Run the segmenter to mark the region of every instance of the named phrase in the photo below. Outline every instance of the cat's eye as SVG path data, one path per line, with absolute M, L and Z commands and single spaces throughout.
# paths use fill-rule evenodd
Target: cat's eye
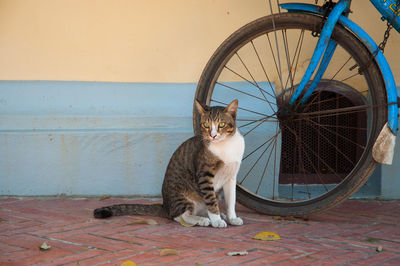
M 207 122 L 203 122 L 203 124 L 202 124 L 204 128 L 209 128 L 209 123 Z
M 225 127 L 226 123 L 224 122 L 220 122 L 218 126 L 220 128 L 221 128 Z

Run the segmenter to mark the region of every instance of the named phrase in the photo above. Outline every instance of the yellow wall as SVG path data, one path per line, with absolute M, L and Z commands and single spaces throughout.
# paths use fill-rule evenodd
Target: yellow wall
M 66 80 L 99 81 L 156 82 L 197 82 L 202 70 L 212 53 L 227 36 L 242 25 L 254 19 L 269 13 L 265 0 L 0 0 L 0 80 Z M 354 0 L 352 9 L 354 13 L 351 18 L 362 25 L 373 37 L 379 43 L 382 39 L 386 23 L 379 21 L 380 15 L 367 0 Z M 385 53 L 396 77 L 400 74 L 400 35 L 394 29 Z

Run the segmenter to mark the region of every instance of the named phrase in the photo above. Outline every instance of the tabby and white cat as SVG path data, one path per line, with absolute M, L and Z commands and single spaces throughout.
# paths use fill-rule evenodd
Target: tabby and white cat
M 131 214 L 138 215 L 150 215 L 170 218 L 179 222 L 181 217 L 188 224 L 204 226 L 227 227 L 226 221 L 221 218 L 217 194 L 223 190 L 227 209 L 227 223 L 234 225 L 243 225 L 242 219 L 236 216 L 235 208 L 236 194 L 236 178 L 244 151 L 244 139 L 237 128 L 235 123 L 237 113 L 238 101 L 234 100 L 225 108 L 220 106 L 212 107 L 203 106 L 196 100 L 195 105 L 201 116 L 201 135 L 192 137 L 179 146 L 172 156 L 166 171 L 162 188 L 163 205 L 122 204 L 99 208 L 94 210 L 94 218 L 106 218 L 112 216 L 127 215 Z

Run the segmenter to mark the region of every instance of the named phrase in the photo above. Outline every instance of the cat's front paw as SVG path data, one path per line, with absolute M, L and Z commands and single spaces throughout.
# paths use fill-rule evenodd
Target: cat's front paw
M 198 219 L 200 220 L 196 223 L 200 226 L 209 226 L 210 224 L 210 219 L 205 217 L 199 217 L 202 219 Z
M 237 217 L 229 219 L 229 223 L 232 225 L 237 225 L 235 226 L 243 225 L 243 221 L 240 217 Z
M 211 225 L 214 227 L 219 228 L 223 228 L 227 227 L 227 225 L 225 221 L 221 219 L 217 219 L 219 220 L 211 220 Z

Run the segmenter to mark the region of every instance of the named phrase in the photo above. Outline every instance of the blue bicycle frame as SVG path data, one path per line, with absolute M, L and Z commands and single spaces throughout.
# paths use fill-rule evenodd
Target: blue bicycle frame
M 299 85 L 296 89 L 289 103 L 294 104 L 297 99 L 302 95 L 301 103 L 305 103 L 316 87 L 324 73 L 329 63 L 336 48 L 336 43 L 329 39 L 337 22 L 354 33 L 361 40 L 372 54 L 379 48 L 373 40 L 362 28 L 352 21 L 345 15 L 350 6 L 351 0 L 339 0 L 330 13 L 323 27 L 315 50 L 308 67 Z M 388 125 L 393 134 L 397 135 L 398 128 L 398 116 L 399 112 L 397 92 L 394 78 L 389 65 L 381 50 L 379 50 L 375 58 L 383 76 L 387 92 L 388 110 Z M 377 9 L 382 13 L 383 19 L 387 19 L 393 23 L 395 29 L 400 32 L 400 12 L 396 12 L 393 0 L 370 0 Z M 280 4 L 280 6 L 290 12 L 303 12 L 323 15 L 324 11 L 319 9 L 319 7 L 315 5 L 299 3 Z M 320 65 L 309 88 L 304 93 L 303 91 L 306 85 L 315 71 L 318 64 Z

